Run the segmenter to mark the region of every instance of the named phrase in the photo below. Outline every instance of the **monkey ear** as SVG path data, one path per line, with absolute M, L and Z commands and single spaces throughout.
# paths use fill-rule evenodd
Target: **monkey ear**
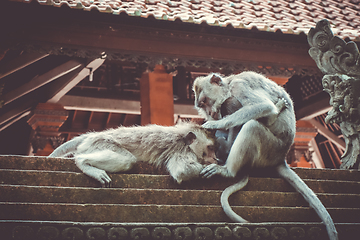
M 217 75 L 213 74 L 213 75 L 210 80 L 211 85 L 212 84 L 216 84 L 221 86 L 222 84 L 222 79 Z
M 196 136 L 193 132 L 189 132 L 185 137 L 184 139 L 186 144 L 186 145 L 190 145 L 196 138 Z

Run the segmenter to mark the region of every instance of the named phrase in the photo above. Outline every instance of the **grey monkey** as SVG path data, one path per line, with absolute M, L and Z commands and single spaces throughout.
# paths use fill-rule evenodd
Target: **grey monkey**
M 219 145 L 228 146 L 229 152 L 224 166 L 212 164 L 204 168 L 201 173 L 202 177 L 209 178 L 217 174 L 227 177 L 235 177 L 238 171 L 247 167 L 274 167 L 282 178 L 288 181 L 308 202 L 325 224 L 330 240 L 338 240 L 338 235 L 333 220 L 317 196 L 286 163 L 285 158 L 293 142 L 296 131 L 296 120 L 292 100 L 285 90 L 272 81 L 257 73 L 248 71 L 224 77 L 219 74 L 213 73 L 203 77 L 199 77 L 194 81 L 193 90 L 195 94 L 195 107 L 208 121 L 202 126 L 208 129 L 217 129 L 229 131 L 228 139 Z M 233 211 L 228 203 L 228 199 L 231 194 L 243 188 L 248 182 L 247 174 L 240 182 L 225 189 L 221 197 L 221 203 L 225 212 L 234 222 L 248 222 Z
M 122 172 L 130 170 L 136 162 L 140 161 L 149 162 L 157 167 L 164 166 L 173 178 L 179 183 L 199 176 L 200 172 L 206 164 L 216 163 L 215 146 L 215 139 L 209 131 L 194 123 L 180 123 L 174 126 L 163 126 L 155 125 L 127 127 L 120 127 L 99 132 L 89 132 L 76 137 L 60 146 L 51 153 L 48 157 L 70 157 L 75 159 L 75 163 L 83 173 L 99 181 L 104 186 L 111 184 L 111 180 L 106 172 Z

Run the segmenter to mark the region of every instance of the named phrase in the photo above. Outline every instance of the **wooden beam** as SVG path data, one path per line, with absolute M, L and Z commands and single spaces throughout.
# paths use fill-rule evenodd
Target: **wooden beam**
M 315 138 L 313 138 L 310 142 L 310 148 L 312 148 L 314 152 L 313 152 L 312 156 L 312 160 L 314 161 L 316 168 L 321 168 L 321 169 L 325 168 L 325 165 L 322 158 L 320 151 L 316 142 Z
M 2 98 L 4 101 L 4 105 L 9 103 L 34 90 L 39 88 L 44 85 L 60 77 L 65 75 L 70 72 L 82 66 L 82 63 L 79 62 L 75 60 L 71 60 L 59 66 L 40 76 L 38 76 L 34 78 L 27 83 L 22 85 L 16 89 L 4 95 Z
M 196 34 L 196 41 L 184 38 L 175 37 L 191 33 L 182 31 L 170 30 L 157 30 L 162 32 L 157 35 L 148 34 L 150 29 L 138 26 L 111 25 L 100 23 L 94 23 L 91 27 L 87 26 L 62 24 L 48 24 L 44 23 L 42 26 L 38 24 L 31 29 L 26 36 L 26 40 L 32 42 L 49 42 L 53 44 L 68 45 L 78 48 L 80 46 L 84 48 L 95 49 L 101 49 L 106 52 L 108 49 L 111 51 L 143 53 L 159 55 L 165 54 L 166 56 L 199 58 L 235 61 L 242 63 L 256 63 L 265 66 L 270 66 L 273 64 L 284 66 L 303 67 L 318 69 L 314 60 L 309 56 L 308 51 L 309 47 L 307 43 L 302 44 L 287 42 L 286 43 L 272 40 L 254 39 L 230 36 L 235 40 L 226 42 L 217 42 L 211 39 L 222 36 L 204 33 Z
M 111 99 L 101 98 L 85 97 L 79 96 L 65 95 L 57 102 L 62 105 L 63 105 L 65 109 L 70 110 L 94 111 L 103 112 L 121 113 L 132 114 L 140 114 L 140 101 L 129 100 Z M 200 117 L 192 104 L 174 104 L 174 114 L 179 115 L 183 117 L 196 118 L 200 118 Z
M 35 52 L 33 53 L 25 53 L 21 55 L 20 56 L 4 65 L 0 66 L 0 79 L 5 77 L 11 74 L 12 73 L 17 71 L 31 64 L 44 58 L 48 56 L 49 54 Z
M 346 147 L 346 145 L 344 141 L 338 138 L 339 137 L 325 127 L 320 123 L 316 120 L 314 119 L 310 119 L 309 122 L 315 126 L 322 135 L 328 139 L 337 146 L 344 151 Z
M 321 115 L 328 112 L 332 107 L 330 106 L 329 101 L 329 96 L 326 97 L 313 103 L 312 103 L 296 111 L 296 116 L 297 120 L 310 120 L 317 116 Z
M 5 113 L 0 116 L 0 125 L 1 125 L 9 121 L 23 113 L 30 110 L 37 102 L 36 100 L 31 100 L 23 103 L 17 107 L 12 109 L 9 111 Z M 10 126 L 9 124 L 8 126 Z
M 101 59 L 99 58 L 92 61 L 84 68 L 79 68 L 78 71 L 74 71 L 74 74 L 71 74 L 65 79 L 58 84 L 56 84 L 53 88 L 53 93 L 51 97 L 48 101 L 50 103 L 56 103 L 69 91 L 75 86 L 82 80 L 86 77 L 93 73 L 96 70 L 104 63 L 105 59 Z
M 14 123 L 26 116 L 30 114 L 31 111 L 25 111 L 24 113 L 20 114 L 16 117 L 15 117 L 12 119 L 6 124 L 0 128 L 0 132 L 2 131 Z
M 267 77 L 276 83 L 281 86 L 283 86 L 288 82 L 289 78 L 285 77 L 284 77 L 268 76 Z
M 153 72 L 148 72 L 143 74 L 140 81 L 141 109 L 141 125 L 153 124 L 166 125 L 170 126 L 174 124 L 174 108 L 173 85 L 173 79 L 171 74 L 166 73 L 164 66 L 160 65 L 156 65 Z
M 140 102 L 138 101 L 127 100 L 111 99 L 98 98 L 88 97 L 77 96 L 65 95 L 57 102 L 62 105 L 63 105 L 65 109 L 70 110 L 94 111 L 103 112 L 121 113 L 136 114 L 140 114 Z

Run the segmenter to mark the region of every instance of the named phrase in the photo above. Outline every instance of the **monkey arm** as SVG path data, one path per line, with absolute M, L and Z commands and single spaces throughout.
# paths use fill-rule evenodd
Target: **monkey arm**
M 277 106 L 269 100 L 262 101 L 259 99 L 261 102 L 259 103 L 251 104 L 244 106 L 235 112 L 229 115 L 224 118 L 219 120 L 215 120 L 207 121 L 203 126 L 204 128 L 211 129 L 228 129 L 234 127 L 241 126 L 245 123 L 252 119 L 257 119 L 265 117 L 269 117 L 273 115 L 277 115 L 278 113 Z

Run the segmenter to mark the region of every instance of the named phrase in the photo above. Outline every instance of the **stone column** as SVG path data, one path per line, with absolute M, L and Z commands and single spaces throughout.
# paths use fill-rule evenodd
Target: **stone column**
M 50 154 L 53 150 L 63 143 L 64 139 L 59 131 L 59 129 L 67 119 L 68 115 L 67 111 L 62 106 L 58 104 L 46 103 L 39 103 L 37 106 L 30 114 L 28 121 L 27 121 L 34 131 L 34 133 L 31 139 L 31 143 L 33 148 L 33 153 L 38 156 L 46 156 Z

